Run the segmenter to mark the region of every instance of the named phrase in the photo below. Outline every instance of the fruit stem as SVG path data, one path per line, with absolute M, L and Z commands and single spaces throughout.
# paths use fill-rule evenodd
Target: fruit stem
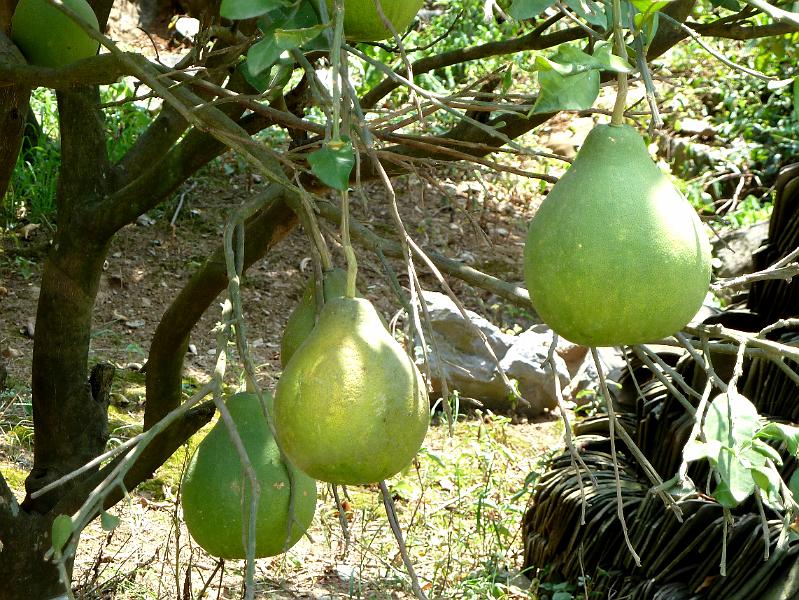
M 349 194 L 348 190 L 341 191 L 342 205 L 341 227 L 342 243 L 347 263 L 347 274 L 345 294 L 347 298 L 354 298 L 356 295 L 357 259 L 351 243 L 349 223 Z
M 618 86 L 616 100 L 611 119 L 611 124 L 618 126 L 624 124 L 624 112 L 628 88 L 628 81 L 627 74 L 620 71 L 617 75 Z M 626 61 L 628 57 L 621 22 L 621 0 L 613 0 L 612 5 L 614 38 L 616 54 Z
M 303 223 L 311 237 L 318 253 L 321 261 L 322 270 L 326 272 L 333 268 L 332 256 L 320 229 L 311 201 L 307 194 L 303 193 L 300 196 L 301 203 L 305 213 L 305 218 Z
M 332 71 L 332 131 L 331 136 L 333 142 L 341 142 L 340 133 L 341 97 L 341 47 L 343 40 L 344 4 L 343 0 L 335 0 L 333 13 L 334 31 L 330 52 L 330 59 Z

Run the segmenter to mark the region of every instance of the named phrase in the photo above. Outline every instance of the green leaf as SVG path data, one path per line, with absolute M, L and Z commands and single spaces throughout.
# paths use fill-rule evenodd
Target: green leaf
M 513 18 L 520 21 L 536 17 L 555 3 L 555 0 L 514 0 L 508 10 L 508 14 Z
M 675 0 L 631 0 L 632 3 L 638 11 L 643 14 L 652 13 L 659 11 Z
M 792 494 L 795 502 L 799 502 L 799 470 L 796 470 L 791 477 L 788 483 L 788 487 Z
M 276 29 L 274 35 L 277 46 L 285 50 L 296 48 L 302 46 L 311 41 L 321 34 L 327 27 L 326 25 L 319 24 L 309 27 L 294 29 Z
M 236 20 L 248 19 L 260 16 L 277 8 L 286 6 L 288 3 L 283 0 L 222 0 L 220 7 L 220 16 L 227 19 Z
M 757 438 L 777 440 L 783 441 L 791 455 L 796 455 L 799 448 L 799 427 L 797 427 L 781 423 L 770 422 L 757 432 Z
M 350 142 L 346 142 L 338 148 L 334 148 L 329 145 L 325 145 L 320 149 L 309 154 L 308 158 L 313 174 L 328 186 L 340 191 L 346 190 L 349 185 L 349 179 L 355 160 L 353 149 Z
M 565 4 L 573 10 L 590 24 L 605 29 L 608 27 L 609 19 L 603 6 L 593 0 L 565 0 Z M 628 3 L 621 3 L 625 5 Z
M 745 464 L 735 452 L 728 448 L 722 448 L 717 466 L 717 470 L 721 479 L 720 483 L 713 495 L 723 505 L 731 508 L 741 503 L 753 493 L 755 485 L 751 470 L 751 464 Z M 720 487 L 726 495 L 723 503 L 717 496 L 717 492 Z
M 629 64 L 619 57 L 612 54 L 612 46 L 609 42 L 601 41 L 596 44 L 593 56 L 574 46 L 566 44 L 560 46 L 555 54 L 550 57 L 536 56 L 534 63 L 534 68 L 540 71 L 555 71 L 564 76 L 577 74 L 592 70 L 606 70 L 616 72 L 631 72 L 632 68 Z
M 758 439 L 754 439 L 752 442 L 751 450 L 761 456 L 771 460 L 778 466 L 782 466 L 783 462 L 781 455 L 773 447 Z
M 538 79 L 541 89 L 539 96 L 533 108 L 532 113 L 540 113 L 557 112 L 563 110 L 585 110 L 591 107 L 599 94 L 600 82 L 599 71 L 591 70 L 567 76 L 562 75 L 554 70 L 538 72 Z
M 278 59 L 284 50 L 277 45 L 274 33 L 269 33 L 261 40 L 249 48 L 247 55 L 247 69 L 250 75 L 257 77 L 272 66 Z
M 112 531 L 119 525 L 120 521 L 119 517 L 112 515 L 105 511 L 101 512 L 101 525 L 104 530 L 109 532 Z
M 720 7 L 725 8 L 734 12 L 740 11 L 741 7 L 740 3 L 736 0 L 711 0 L 711 4 L 716 7 Z
M 722 448 L 721 444 L 716 440 L 711 440 L 706 443 L 699 440 L 690 440 L 685 446 L 683 450 L 683 457 L 686 462 L 692 462 L 703 459 L 711 460 L 715 464 L 718 462 L 720 453 Z
M 753 467 L 751 470 L 751 474 L 756 485 L 762 490 L 770 495 L 779 490 L 781 481 L 780 474 L 772 467 Z
M 703 429 L 706 440 L 717 440 L 724 446 L 731 449 L 750 443 L 760 424 L 760 418 L 754 405 L 742 395 L 732 390 L 726 394 L 719 394 L 710 405 L 706 415 Z
M 613 54 L 613 47 L 611 43 L 606 41 L 599 41 L 595 46 L 593 57 L 595 66 L 606 71 L 629 73 L 633 70 L 632 66 L 622 58 Z
M 72 535 L 73 531 L 73 523 L 71 517 L 67 515 L 61 514 L 56 517 L 52 524 L 51 533 L 52 547 L 57 556 L 58 556 Z

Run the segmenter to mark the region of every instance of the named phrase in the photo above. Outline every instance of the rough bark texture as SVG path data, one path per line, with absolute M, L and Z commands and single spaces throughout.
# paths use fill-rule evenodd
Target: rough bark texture
M 55 564 L 42 558 L 51 545 L 50 537 L 51 519 L 35 514 L 28 514 L 22 511 L 7 524 L 0 523 L 3 527 L 0 531 L 3 546 L 0 563 L 0 600 L 18 600 L 23 599 L 48 600 L 64 593 L 64 586 L 60 583 Z
M 29 87 L 14 86 L 0 87 L 0 200 L 4 197 L 10 181 L 23 138 L 23 133 L 28 109 Z M 0 31 L 0 62 L 24 64 L 24 59 L 17 49 L 4 34 Z
M 29 494 L 88 461 L 103 451 L 107 440 L 107 398 L 95 398 L 87 374 L 92 311 L 110 238 L 98 235 L 90 226 L 92 209 L 107 192 L 108 166 L 103 127 L 94 106 L 98 98 L 96 88 L 59 93 L 59 110 L 62 140 L 62 164 L 56 201 L 58 226 L 52 249 L 45 262 L 38 305 L 33 357 L 32 386 L 35 449 L 33 470 L 26 481 L 26 489 Z M 32 500 L 29 495 L 23 504 L 25 510 L 47 513 L 63 489 Z
M 18 2 L 18 0 L 0 0 L 0 33 L 8 35 L 10 32 L 11 18 Z

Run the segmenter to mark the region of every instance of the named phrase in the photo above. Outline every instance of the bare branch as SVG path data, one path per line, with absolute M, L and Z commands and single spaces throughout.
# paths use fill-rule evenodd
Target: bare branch
M 69 89 L 79 85 L 112 84 L 125 75 L 130 74 L 114 55 L 102 54 L 77 61 L 61 68 L 53 68 L 0 61 L 0 87 L 12 85 L 21 85 L 31 87 L 46 87 L 58 90 Z

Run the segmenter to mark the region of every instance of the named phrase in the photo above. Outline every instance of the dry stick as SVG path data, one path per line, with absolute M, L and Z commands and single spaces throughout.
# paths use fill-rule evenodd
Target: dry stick
M 91 521 L 102 508 L 105 499 L 112 491 L 118 487 L 124 488 L 124 476 L 130 467 L 140 456 L 152 440 L 174 422 L 180 418 L 193 406 L 212 392 L 217 383 L 212 380 L 181 405 L 166 415 L 143 434 L 137 445 L 132 448 L 106 478 L 94 488 L 78 511 L 72 517 L 73 533 L 57 561 L 57 567 L 70 597 L 72 596 L 67 575 L 66 562 L 75 555 L 80 531 Z M 45 554 L 46 558 L 56 554 L 52 548 Z M 219 361 L 219 350 L 217 350 L 217 361 Z
M 696 409 L 688 400 L 672 383 L 664 374 L 662 370 L 648 357 L 646 353 L 642 351 L 639 345 L 631 347 L 641 361 L 647 366 L 658 379 L 677 399 L 688 413 L 693 415 Z
M 672 511 L 679 522 L 682 522 L 682 510 L 673 498 L 664 491 L 670 486 L 671 482 L 664 482 L 657 471 L 651 464 L 643 453 L 637 446 L 621 423 L 617 423 L 619 434 L 653 486 L 651 490 L 657 494 L 666 506 Z M 627 368 L 629 372 L 637 394 L 638 398 L 643 399 L 644 395 L 635 376 L 627 352 L 624 353 Z
M 637 566 L 641 567 L 641 561 L 630 541 L 623 510 L 623 500 L 621 486 L 620 474 L 616 450 L 615 437 L 616 417 L 598 353 L 595 347 L 591 346 L 591 351 L 600 380 L 601 389 L 604 396 L 609 418 L 609 433 L 614 474 L 616 484 L 617 514 L 622 530 L 625 542 Z M 614 0 L 615 6 L 619 0 Z
M 698 438 L 703 442 L 705 437 L 702 429 L 702 425 L 705 413 L 713 387 L 711 378 L 708 378 L 701 398 L 697 410 L 691 432 L 688 438 L 689 442 Z M 685 458 L 685 446 L 683 452 L 683 459 L 679 468 L 677 477 L 679 482 L 684 482 L 687 478 L 688 462 Z
M 444 371 L 441 357 L 428 308 L 427 303 L 422 294 L 422 287 L 415 270 L 412 275 L 413 277 L 413 285 L 418 289 L 421 300 L 419 304 L 424 322 L 430 332 L 430 339 L 433 355 L 437 357 L 436 364 L 436 369 L 441 387 L 441 393 L 442 405 L 448 424 L 448 432 L 451 438 L 454 434 L 454 417 L 450 403 L 450 394 L 446 377 Z M 427 350 L 424 332 L 420 330 L 419 335 L 425 362 L 429 370 L 429 358 Z
M 248 385 L 257 395 L 270 432 L 278 448 L 281 459 L 287 466 L 291 464 L 278 440 L 270 410 L 263 396 L 263 392 L 257 382 L 256 368 L 251 356 L 246 335 L 246 322 L 243 312 L 240 291 L 240 274 L 243 269 L 244 244 L 243 225 L 246 219 L 257 211 L 268 199 L 269 195 L 259 198 L 239 209 L 226 226 L 224 234 L 225 256 L 228 278 L 228 294 L 233 307 L 233 312 L 236 324 L 236 337 L 240 358 L 244 365 Z M 286 469 L 289 485 L 289 502 L 285 548 L 287 550 L 295 520 L 294 509 L 296 500 L 294 471 L 290 468 Z M 233 234 L 234 228 L 229 225 L 234 222 L 239 230 L 237 237 L 238 246 L 236 254 L 233 250 Z M 254 520 L 250 524 L 251 532 L 255 525 Z M 254 537 L 250 540 L 254 550 Z
M 640 355 L 641 353 L 655 362 L 661 371 L 671 377 L 688 395 L 697 399 L 701 398 L 701 394 L 688 384 L 682 376 L 673 368 L 666 363 L 659 355 L 644 344 L 634 346 L 634 351 Z
M 581 524 L 585 526 L 585 520 L 587 503 L 581 470 L 581 466 L 589 476 L 595 490 L 599 487 L 596 478 L 586 464 L 578 452 L 573 441 L 571 427 L 562 393 L 560 382 L 554 356 L 558 341 L 558 334 L 553 332 L 552 342 L 549 349 L 547 360 L 554 378 L 554 387 L 555 395 L 564 425 L 564 437 L 570 456 L 571 465 L 574 469 L 578 482 L 581 500 Z
M 722 53 L 703 41 L 702 36 L 688 26 L 665 13 L 658 11 L 660 18 L 665 18 L 673 25 L 681 29 L 687 34 L 701 47 L 715 58 L 727 66 L 733 69 L 762 80 L 776 82 L 777 79 L 758 71 L 736 63 L 730 60 Z
M 373 0 L 378 15 L 383 23 L 391 33 L 400 52 L 401 59 L 405 66 L 408 80 L 413 81 L 414 77 L 412 65 L 408 57 L 401 37 L 395 28 L 391 20 L 386 17 L 380 0 Z M 411 89 L 410 95 L 411 99 L 416 105 L 420 123 L 424 125 L 424 114 L 422 110 L 421 101 L 418 94 Z M 392 0 L 388 0 L 390 5 Z
M 346 514 L 338 493 L 336 484 L 330 484 L 331 486 L 339 517 L 339 523 L 344 535 L 345 543 L 343 555 L 346 555 L 350 544 L 350 533 L 346 518 Z
M 31 498 L 35 499 L 64 484 L 93 468 L 102 464 L 105 460 L 109 459 L 134 446 L 139 443 L 145 434 L 141 433 L 99 456 L 91 461 L 37 490 L 31 494 Z
M 770 554 L 770 533 L 768 521 L 765 512 L 759 487 L 756 486 L 754 494 L 763 531 L 764 545 L 764 561 L 768 561 Z
M 448 106 L 439 94 L 431 93 L 398 74 L 378 61 L 355 48 L 346 44 L 343 47 L 350 53 L 355 55 L 365 62 L 401 84 L 413 90 L 456 118 L 472 125 L 483 131 L 492 137 L 498 138 L 518 151 L 526 153 L 525 149 L 499 130 L 472 118 Z
M 682 332 L 677 332 L 675 337 L 681 345 L 706 374 L 716 387 L 722 391 L 726 391 L 727 385 L 724 381 L 719 378 L 714 369 L 708 352 L 708 358 L 706 361 L 704 356 L 693 346 Z
M 512 397 L 517 401 L 525 406 L 530 406 L 530 402 L 523 398 L 512 384 L 501 366 L 499 360 L 490 344 L 486 335 L 471 319 L 468 315 L 466 309 L 454 293 L 436 265 L 413 240 L 412 238 L 408 237 L 408 243 L 413 250 L 424 262 L 439 282 L 446 293 L 456 306 L 464 320 L 474 332 L 478 334 L 486 350 L 493 361 L 505 386 Z
M 657 103 L 656 92 L 652 78 L 652 74 L 646 59 L 646 52 L 643 41 L 643 33 L 633 31 L 633 39 L 636 55 L 636 63 L 645 87 L 645 93 L 652 119 L 650 126 L 650 132 L 657 130 L 662 128 L 664 124 Z
M 400 236 L 400 248 L 410 277 L 410 308 L 408 312 L 414 329 L 420 340 L 426 364 L 429 366 L 425 334 L 421 324 L 419 309 L 421 307 L 424 319 L 430 331 L 433 349 L 437 354 L 437 345 L 433 336 L 432 326 L 423 295 L 423 291 L 412 258 L 408 243 L 410 238 L 400 215 L 396 199 L 396 192 L 374 148 L 374 141 L 370 131 L 365 125 L 365 117 L 354 90 L 347 77 L 345 89 L 352 102 L 355 113 L 360 122 L 360 133 L 367 150 L 367 155 L 377 171 L 388 196 L 392 218 Z M 453 417 L 449 402 L 448 386 L 444 375 L 442 362 L 438 354 L 437 367 L 439 379 L 442 383 L 444 410 L 447 417 L 450 436 L 453 431 Z M 344 73 L 347 73 L 346 52 L 343 65 Z
M 427 600 L 427 597 L 422 590 L 420 586 L 404 542 L 401 529 L 397 520 L 395 508 L 391 494 L 386 485 L 385 480 L 381 480 L 379 484 L 382 495 L 384 505 L 391 528 L 397 541 L 401 556 L 410 577 L 412 590 L 416 598 L 420 600 Z
M 246 552 L 245 597 L 248 600 L 254 599 L 255 589 L 254 581 L 255 569 L 256 534 L 256 522 L 261 490 L 256 474 L 232 417 L 221 398 L 221 385 L 215 390 L 214 400 L 237 452 L 251 489 L 250 503 L 246 531 L 242 522 L 242 540 L 245 544 Z M 244 254 L 243 241 L 243 221 L 234 223 L 229 220 L 225 227 L 224 237 L 225 241 L 225 258 L 228 271 L 228 298 L 224 303 L 223 313 L 231 313 L 236 321 L 236 334 L 239 339 L 244 338 L 246 343 L 243 319 L 238 319 L 236 304 L 240 305 L 240 299 L 237 295 Z M 217 346 L 225 349 L 232 334 L 229 322 L 217 335 Z M 232 243 L 234 230 L 237 234 L 238 246 L 234 252 Z M 242 493 L 242 503 L 247 494 Z
M 731 278 L 719 280 L 711 284 L 711 290 L 716 291 L 745 286 L 757 281 L 782 279 L 789 281 L 799 273 L 799 263 L 792 263 L 785 266 L 776 268 L 769 268 L 765 270 L 753 273 Z

